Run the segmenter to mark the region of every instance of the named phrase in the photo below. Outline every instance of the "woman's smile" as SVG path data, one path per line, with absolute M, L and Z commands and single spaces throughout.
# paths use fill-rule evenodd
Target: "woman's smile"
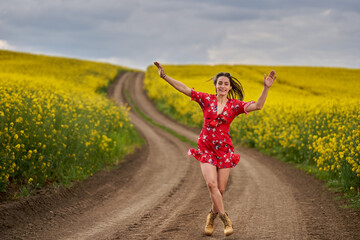
M 218 94 L 223 95 L 227 95 L 229 91 L 231 88 L 230 82 L 229 78 L 228 78 L 224 76 L 220 76 L 216 84 L 216 89 Z

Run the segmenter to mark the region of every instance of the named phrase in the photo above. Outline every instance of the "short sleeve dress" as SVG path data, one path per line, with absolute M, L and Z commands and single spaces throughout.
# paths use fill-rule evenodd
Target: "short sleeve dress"
M 236 116 L 242 113 L 248 114 L 246 108 L 255 101 L 245 102 L 235 99 L 228 99 L 226 104 L 221 114 L 217 115 L 217 100 L 216 95 L 198 92 L 192 89 L 191 94 L 191 100 L 196 100 L 202 109 L 204 117 L 204 124 L 197 142 L 199 148 L 195 149 L 189 149 L 188 155 L 194 157 L 199 161 L 205 163 L 209 163 L 216 166 L 218 168 L 231 168 L 236 166 L 240 159 L 240 155 L 234 153 L 234 149 L 230 135 L 229 129 L 231 123 Z

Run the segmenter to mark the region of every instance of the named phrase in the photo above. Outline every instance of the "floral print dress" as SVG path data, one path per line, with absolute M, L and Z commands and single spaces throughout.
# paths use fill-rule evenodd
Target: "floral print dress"
M 204 124 L 198 139 L 198 149 L 189 149 L 188 155 L 194 157 L 199 161 L 205 163 L 209 163 L 216 166 L 218 168 L 231 168 L 237 165 L 240 159 L 240 155 L 234 153 L 234 149 L 230 135 L 229 129 L 232 121 L 237 115 L 243 113 L 248 114 L 246 108 L 255 101 L 245 102 L 235 99 L 228 99 L 226 104 L 221 114 L 217 115 L 217 100 L 216 95 L 198 92 L 192 89 L 191 94 L 191 100 L 195 100 L 201 106 L 204 116 Z

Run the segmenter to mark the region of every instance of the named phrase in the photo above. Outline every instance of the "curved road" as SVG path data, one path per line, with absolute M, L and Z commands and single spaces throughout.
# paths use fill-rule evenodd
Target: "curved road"
M 13 203 L 7 203 L 0 206 L 1 239 L 203 239 L 215 239 L 224 238 L 221 221 L 217 218 L 215 231 L 212 237 L 208 237 L 203 234 L 205 219 L 211 205 L 209 196 L 197 160 L 186 156 L 189 145 L 147 122 L 134 111 L 130 111 L 130 119 L 146 140 L 145 146 L 132 155 L 115 170 L 101 172 L 83 183 L 79 183 L 71 190 L 61 189 L 55 192 L 46 193 Z M 234 233 L 226 239 L 360 239 L 360 213 L 353 210 L 340 208 L 341 201 L 335 201 L 336 194 L 326 190 L 323 183 L 288 164 L 264 155 L 253 149 L 235 149 L 241 156 L 241 160 L 237 167 L 232 170 L 225 198 L 225 207 L 234 225 Z M 125 93 L 127 91 L 137 106 L 148 116 L 156 122 L 165 126 L 196 142 L 199 133 L 173 121 L 159 113 L 143 92 L 142 83 L 145 74 L 128 72 L 120 76 L 109 89 L 108 95 L 119 104 L 126 104 L 128 100 Z

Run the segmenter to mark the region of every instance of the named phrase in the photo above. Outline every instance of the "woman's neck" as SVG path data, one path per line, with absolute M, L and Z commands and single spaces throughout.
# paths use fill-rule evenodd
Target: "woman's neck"
M 227 100 L 227 96 L 223 95 L 217 95 L 217 102 L 218 104 L 222 104 L 226 103 L 228 99 Z

